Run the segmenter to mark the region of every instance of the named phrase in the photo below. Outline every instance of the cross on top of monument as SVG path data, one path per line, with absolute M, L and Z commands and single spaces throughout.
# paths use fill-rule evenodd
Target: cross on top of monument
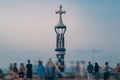
M 60 5 L 60 10 L 56 11 L 56 15 L 57 14 L 61 15 L 59 17 L 59 24 L 58 22 L 57 26 L 65 26 L 63 23 L 62 18 L 62 14 L 65 14 L 66 12 L 62 10 L 62 5 Z
M 60 10 L 56 11 L 56 14 L 60 14 L 61 15 L 67 13 L 64 11 L 62 11 L 62 5 L 60 5 Z

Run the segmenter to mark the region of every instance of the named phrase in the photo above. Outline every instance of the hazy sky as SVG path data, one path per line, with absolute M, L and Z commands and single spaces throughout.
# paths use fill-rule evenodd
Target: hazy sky
M 9 63 L 14 62 L 24 62 L 28 59 L 36 60 L 41 59 L 45 59 L 46 61 L 49 57 L 53 57 L 56 58 L 54 52 L 55 47 L 56 43 L 56 35 L 54 30 L 54 26 L 57 25 L 59 16 L 55 14 L 55 11 L 59 9 L 59 5 L 62 4 L 63 8 L 66 12 L 67 13 L 63 15 L 63 21 L 66 26 L 67 26 L 67 30 L 65 34 L 65 39 L 66 55 L 73 54 L 84 53 L 91 54 L 93 50 L 94 50 L 98 51 L 95 53 L 111 55 L 115 56 L 120 56 L 120 0 L 0 0 L 0 66 L 1 66 L 9 65 Z M 70 58 L 72 57 L 67 57 Z

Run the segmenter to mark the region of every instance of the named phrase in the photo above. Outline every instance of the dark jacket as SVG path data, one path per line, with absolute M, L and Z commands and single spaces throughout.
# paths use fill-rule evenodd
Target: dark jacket
M 87 67 L 87 69 L 88 73 L 92 73 L 93 71 L 93 65 L 91 64 L 90 63 Z

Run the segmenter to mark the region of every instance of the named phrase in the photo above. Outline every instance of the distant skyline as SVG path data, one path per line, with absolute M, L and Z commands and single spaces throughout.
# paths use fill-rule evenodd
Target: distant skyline
M 101 57 L 103 54 L 103 59 L 107 60 L 111 60 L 109 59 L 110 58 L 106 59 L 110 54 L 114 58 L 116 58 L 112 60 L 118 62 L 120 61 L 120 59 L 117 57 L 120 56 L 120 4 L 120 0 L 67 0 L 0 0 L 0 67 L 7 66 L 10 64 L 8 63 L 17 62 L 24 62 L 28 60 L 26 59 L 37 60 L 39 59 L 47 61 L 49 57 L 53 57 L 54 61 L 56 59 L 54 51 L 56 42 L 56 35 L 54 29 L 58 22 L 58 18 L 59 16 L 55 14 L 55 11 L 58 10 L 60 5 L 63 4 L 63 10 L 67 11 L 66 12 L 66 13 L 63 17 L 63 21 L 64 23 L 67 27 L 67 31 L 65 35 L 65 46 L 67 51 L 66 52 L 66 59 L 71 58 L 73 57 L 67 57 L 69 56 L 81 54 L 80 59 L 78 60 L 84 59 L 86 54 L 91 54 L 91 56 L 88 56 L 87 60 L 85 61 L 92 60 L 92 51 L 95 50 L 100 52 L 95 54 L 95 55 L 96 57 Z M 98 56 L 96 54 L 100 54 Z M 82 59 L 81 57 L 82 55 L 83 57 Z M 96 60 L 99 61 L 99 59 Z M 73 60 L 75 59 L 70 59 Z

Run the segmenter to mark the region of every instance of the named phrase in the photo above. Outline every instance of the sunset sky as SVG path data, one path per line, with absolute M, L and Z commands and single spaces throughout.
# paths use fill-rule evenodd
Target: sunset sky
M 55 47 L 56 43 L 56 35 L 54 29 L 58 22 L 59 15 L 55 14 L 55 11 L 59 9 L 59 5 L 62 4 L 63 6 L 63 10 L 65 10 L 67 14 L 63 14 L 63 21 L 66 26 L 67 26 L 67 30 L 65 34 L 65 39 L 66 55 L 67 59 L 72 57 L 67 57 L 69 54 L 69 56 L 75 54 L 92 54 L 93 50 L 94 51 L 98 54 L 102 54 L 103 56 L 107 56 L 112 55 L 113 59 L 115 56 L 120 56 L 120 0 L 0 0 L 0 67 L 7 66 L 11 63 L 16 62 L 25 62 L 29 59 L 34 60 L 42 59 L 40 60 L 46 60 L 50 57 L 56 58 L 54 52 Z M 119 57 L 116 57 L 113 61 L 120 61 Z M 91 58 L 87 58 L 88 60 L 92 58 L 90 57 Z M 108 60 L 110 59 L 105 59 Z

